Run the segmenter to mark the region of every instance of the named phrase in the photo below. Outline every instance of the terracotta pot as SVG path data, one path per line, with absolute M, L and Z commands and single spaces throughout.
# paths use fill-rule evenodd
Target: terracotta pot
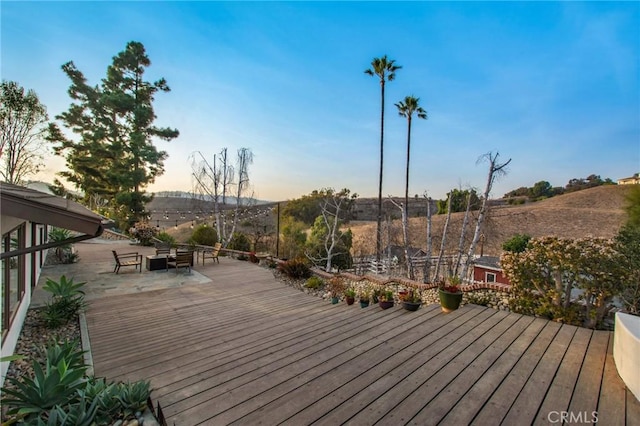
M 450 312 L 454 310 L 458 309 L 459 306 L 462 300 L 463 292 L 452 293 L 439 289 L 439 295 L 442 311 L 446 313 Z
M 355 302 L 355 297 L 351 297 L 347 296 L 345 299 L 348 305 L 353 305 Z

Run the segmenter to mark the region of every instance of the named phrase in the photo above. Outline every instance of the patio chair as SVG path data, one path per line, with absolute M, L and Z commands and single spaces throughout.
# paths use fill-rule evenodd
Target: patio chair
M 186 252 L 177 252 L 174 258 L 169 258 L 167 262 L 167 272 L 170 266 L 175 268 L 177 274 L 179 267 L 184 267 L 188 268 L 190 274 L 191 272 L 191 267 L 193 260 L 193 252 L 190 251 Z
M 118 254 L 114 249 L 112 251 L 116 264 L 114 269 L 114 273 L 118 274 L 121 267 L 126 266 L 134 266 L 134 268 L 138 269 L 141 274 L 142 266 L 142 255 L 137 252 L 125 253 Z
M 212 249 L 206 249 L 202 251 L 202 260 L 203 266 L 205 262 L 205 258 L 210 258 L 215 261 L 219 263 L 218 255 L 222 247 L 222 243 L 217 242 Z

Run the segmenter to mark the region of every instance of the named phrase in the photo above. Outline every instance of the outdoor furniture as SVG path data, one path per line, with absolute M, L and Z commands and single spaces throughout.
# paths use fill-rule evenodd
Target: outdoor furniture
M 205 258 L 210 258 L 215 261 L 219 263 L 218 255 L 222 247 L 222 244 L 218 242 L 214 245 L 213 249 L 206 249 L 202 251 L 202 262 L 204 266 L 205 260 Z
M 156 244 L 156 256 L 159 255 L 164 254 L 168 255 L 171 254 L 171 244 L 167 243 L 158 243 L 160 244 Z
M 168 258 L 167 263 L 167 272 L 170 267 L 174 267 L 177 274 L 179 267 L 184 267 L 188 268 L 190 274 L 191 268 L 193 261 L 193 252 L 189 251 L 190 252 L 177 252 L 174 258 Z
M 139 268 L 139 272 L 141 273 L 142 265 L 142 255 L 137 252 L 125 253 L 118 254 L 115 250 L 111 250 L 115 259 L 116 265 L 114 269 L 114 273 L 118 274 L 121 267 L 126 266 L 134 266 L 134 268 Z
M 163 254 L 159 255 L 150 255 L 146 256 L 146 269 L 150 271 L 163 270 L 167 269 L 167 264 L 168 260 L 172 258 L 172 256 L 168 254 Z

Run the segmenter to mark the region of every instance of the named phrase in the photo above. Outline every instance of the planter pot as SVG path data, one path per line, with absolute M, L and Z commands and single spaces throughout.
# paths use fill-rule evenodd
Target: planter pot
M 331 300 L 332 304 L 336 304 L 339 303 L 339 298 L 337 297 L 332 297 Z
M 381 301 L 380 300 L 379 305 L 382 309 L 386 309 L 390 308 L 394 306 L 394 301 Z
M 368 307 L 370 302 L 368 301 L 370 300 L 360 300 L 360 304 L 361 308 L 363 308 Z
M 442 309 L 443 312 L 447 313 L 452 311 L 458 309 L 459 306 L 462 300 L 463 292 L 453 293 L 442 290 L 439 290 L 439 296 Z
M 421 303 L 419 302 L 412 302 L 404 301 L 403 304 L 404 309 L 410 311 L 417 311 L 421 305 Z
M 353 297 L 346 297 L 345 299 L 348 305 L 353 305 L 355 302 L 355 298 Z

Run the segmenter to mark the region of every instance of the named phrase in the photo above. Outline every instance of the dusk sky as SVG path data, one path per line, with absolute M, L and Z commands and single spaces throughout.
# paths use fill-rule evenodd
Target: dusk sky
M 210 159 L 225 146 L 233 153 L 242 146 L 252 149 L 255 159 L 249 173 L 257 199 L 288 200 L 324 187 L 347 188 L 363 197 L 378 196 L 380 89 L 378 79 L 364 74 L 372 59 L 386 54 L 403 67 L 386 89 L 384 194 L 404 195 L 407 126 L 394 105 L 408 95 L 417 96 L 428 113 L 428 120 L 413 119 L 410 193 L 442 198 L 449 189 L 457 187 L 484 189 L 488 165 L 475 163 L 483 153 L 499 151 L 503 160 L 512 159 L 508 175 L 496 183 L 491 196 L 500 197 L 510 190 L 545 180 L 562 187 L 572 178 L 596 174 L 616 180 L 640 172 L 640 2 L 392 2 L 21 2 L 1 1 L 1 76 L 37 93 L 52 119 L 72 102 L 66 93 L 70 83 L 60 66 L 71 59 L 93 85 L 98 85 L 113 57 L 131 41 L 142 42 L 152 63 L 145 76 L 148 81 L 164 77 L 172 90 L 155 96 L 156 125 L 177 128 L 181 136 L 171 142 L 155 141 L 157 148 L 169 152 L 165 173 L 148 190 L 192 190 L 189 155 L 198 150 Z M 63 159 L 49 155 L 45 180 L 64 167 Z

